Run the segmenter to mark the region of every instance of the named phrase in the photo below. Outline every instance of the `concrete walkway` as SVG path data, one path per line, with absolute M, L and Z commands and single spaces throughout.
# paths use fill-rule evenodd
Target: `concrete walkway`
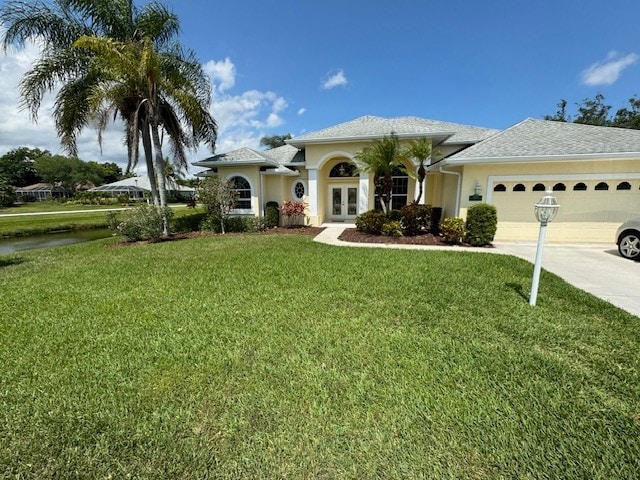
M 640 313 L 640 263 L 624 259 L 618 254 L 615 244 L 610 245 L 602 244 L 581 244 L 577 245 L 551 244 L 545 245 L 542 263 L 543 268 L 559 276 L 569 283 L 639 317 Z M 313 239 L 318 242 L 336 246 L 347 246 L 367 248 L 389 248 L 423 250 L 443 250 L 512 255 L 534 263 L 537 245 L 533 243 L 520 243 L 494 242 L 495 249 L 485 249 L 460 247 L 381 244 L 371 244 L 344 242 L 338 238 L 345 228 L 356 228 L 353 224 L 324 224 L 325 230 Z

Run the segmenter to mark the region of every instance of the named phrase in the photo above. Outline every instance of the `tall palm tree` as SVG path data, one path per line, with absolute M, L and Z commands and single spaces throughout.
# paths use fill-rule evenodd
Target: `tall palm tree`
M 161 127 L 167 134 L 174 158 L 178 159 L 177 164 L 182 167 L 186 165 L 185 148 L 196 148 L 200 142 L 214 133 L 215 125 L 207 109 L 210 92 L 199 63 L 184 55 L 180 48 L 158 53 L 150 38 L 146 37 L 139 41 L 120 42 L 106 37 L 83 36 L 74 43 L 75 48 L 84 49 L 93 53 L 91 65 L 99 74 L 100 81 L 93 87 L 88 98 L 90 111 L 99 112 L 102 118 L 121 103 L 124 95 L 137 101 L 132 124 L 140 127 L 144 135 L 150 134 L 153 148 L 153 167 L 158 185 L 160 208 L 166 207 L 166 180 L 160 133 Z M 132 133 L 132 144 L 138 145 L 137 128 Z M 183 123 L 191 127 L 189 133 L 183 127 Z M 169 233 L 165 217 L 165 234 Z
M 417 171 L 417 177 L 419 185 L 419 192 L 415 203 L 420 203 L 423 191 L 423 185 L 426 175 L 425 162 L 433 155 L 438 153 L 437 149 L 433 149 L 431 140 L 425 137 L 409 141 L 404 151 L 404 153 L 407 157 L 414 158 L 419 161 L 419 167 Z
M 391 134 L 380 139 L 373 140 L 359 152 L 355 156 L 360 166 L 359 171 L 374 174 L 374 179 L 375 192 L 379 197 L 384 214 L 388 214 L 391 209 L 391 198 L 393 187 L 393 172 L 398 169 L 402 171 L 407 172 L 406 168 L 403 163 L 406 158 L 404 152 L 400 149 L 398 140 L 396 135 L 392 132 Z
M 0 20 L 6 29 L 1 41 L 5 51 L 13 46 L 22 48 L 27 40 L 38 40 L 43 46 L 41 57 L 25 75 L 19 87 L 24 104 L 35 121 L 44 95 L 57 89 L 53 115 L 62 146 L 72 155 L 77 155 L 76 139 L 79 133 L 94 120 L 98 119 L 98 140 L 102 142 L 102 133 L 110 119 L 118 116 L 125 122 L 125 136 L 128 149 L 127 173 L 137 164 L 139 143 L 143 146 L 154 202 L 157 206 L 161 206 L 162 187 L 157 189 L 153 147 L 156 142 L 152 126 L 163 129 L 168 135 L 174 155 L 180 165 L 186 164 L 184 148 L 195 148 L 202 140 L 214 148 L 217 129 L 215 122 L 207 110 L 210 100 L 210 85 L 191 51 L 187 54 L 171 43 L 179 31 L 178 18 L 160 3 L 154 2 L 137 8 L 131 0 L 54 0 L 48 3 L 31 0 L 7 1 L 0 9 Z M 185 110 L 162 101 L 154 106 L 154 123 L 150 116 L 151 108 L 139 108 L 149 90 L 145 87 L 119 84 L 123 89 L 117 92 L 112 91 L 112 102 L 100 110 L 95 106 L 96 91 L 105 86 L 105 71 L 99 68 L 92 49 L 74 48 L 74 43 L 83 36 L 101 36 L 125 43 L 138 44 L 141 52 L 149 43 L 156 52 L 166 52 L 161 64 L 165 73 L 178 69 L 183 73 L 182 80 L 195 86 L 195 94 L 189 97 L 188 102 L 197 99 L 198 109 L 191 105 Z M 186 111 L 197 112 L 193 117 L 185 117 Z M 186 135 L 183 125 L 192 130 Z

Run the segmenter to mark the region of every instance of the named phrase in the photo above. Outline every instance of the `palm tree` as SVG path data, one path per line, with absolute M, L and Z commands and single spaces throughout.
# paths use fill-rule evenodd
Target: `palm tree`
M 387 215 L 391 209 L 391 198 L 393 187 L 393 181 L 392 177 L 395 170 L 407 171 L 403 163 L 406 158 L 404 152 L 400 149 L 398 140 L 393 131 L 389 136 L 385 136 L 381 139 L 376 139 L 371 142 L 355 155 L 356 159 L 360 164 L 359 171 L 374 174 L 374 180 L 375 192 L 379 197 L 383 212 Z
M 135 7 L 132 0 L 55 0 L 50 3 L 20 0 L 7 2 L 0 9 L 0 20 L 7 29 L 1 40 L 5 51 L 13 46 L 22 47 L 27 40 L 39 40 L 43 45 L 42 56 L 25 75 L 20 85 L 23 102 L 35 121 L 43 96 L 61 86 L 56 95 L 53 115 L 62 146 L 72 155 L 77 155 L 76 139 L 78 134 L 92 121 L 97 120 L 99 142 L 109 120 L 119 115 L 126 127 L 125 137 L 128 150 L 127 174 L 137 164 L 139 143 L 143 146 L 154 202 L 159 207 L 166 202 L 160 197 L 166 197 L 157 174 L 153 149 L 161 144 L 158 131 L 161 127 L 168 135 L 173 155 L 179 166 L 186 165 L 185 148 L 195 148 L 202 140 L 214 148 L 217 126 L 207 109 L 210 102 L 210 84 L 192 52 L 184 52 L 170 43 L 180 29 L 177 17 L 161 4 L 154 2 L 139 8 Z M 109 38 L 138 49 L 139 53 L 153 51 L 152 60 L 162 52 L 156 72 L 181 83 L 164 90 L 174 92 L 147 106 L 151 85 L 120 81 L 109 90 L 110 102 L 97 103 L 98 91 L 103 88 L 105 100 L 107 83 L 114 81 L 114 72 L 108 72 L 96 57 L 94 49 L 74 47 L 75 42 L 83 36 Z M 190 89 L 191 94 L 181 97 L 179 92 Z M 181 99 L 176 103 L 167 99 Z M 190 129 L 188 135 L 182 125 Z M 156 148 L 156 156 L 162 152 Z
M 185 148 L 194 148 L 215 131 L 215 123 L 207 110 L 210 92 L 199 63 L 184 55 L 180 48 L 162 52 L 157 52 L 150 38 L 146 37 L 139 41 L 120 42 L 106 37 L 83 36 L 74 43 L 75 47 L 93 52 L 92 66 L 99 72 L 100 81 L 94 86 L 89 97 L 90 111 L 98 112 L 103 119 L 108 112 L 118 108 L 124 95 L 137 100 L 132 123 L 140 128 L 144 135 L 150 133 L 153 150 L 153 168 L 158 186 L 160 208 L 166 208 L 166 180 L 160 133 L 161 127 L 167 134 L 174 158 L 178 159 L 176 165 L 180 167 L 186 166 Z M 132 144 L 138 144 L 137 129 L 132 131 Z M 188 133 L 182 126 L 184 122 L 192 128 Z M 165 234 L 169 233 L 165 217 Z
M 419 167 L 417 173 L 417 177 L 419 185 L 419 191 L 418 196 L 415 202 L 420 203 L 423 191 L 423 183 L 426 176 L 425 163 L 431 156 L 438 153 L 438 151 L 433 149 L 431 140 L 427 138 L 423 137 L 409 141 L 407 146 L 404 151 L 404 155 L 408 157 L 414 158 L 419 161 Z

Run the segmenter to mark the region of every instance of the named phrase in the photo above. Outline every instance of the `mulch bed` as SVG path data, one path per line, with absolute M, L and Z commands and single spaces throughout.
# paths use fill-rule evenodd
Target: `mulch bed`
M 339 236 L 339 240 L 358 243 L 371 243 L 394 244 L 422 245 L 429 246 L 450 246 L 443 237 L 434 235 L 430 233 L 425 233 L 414 236 L 392 237 L 388 236 L 368 234 L 359 231 L 353 228 L 343 230 L 345 231 Z M 462 246 L 470 246 L 467 244 L 463 243 Z

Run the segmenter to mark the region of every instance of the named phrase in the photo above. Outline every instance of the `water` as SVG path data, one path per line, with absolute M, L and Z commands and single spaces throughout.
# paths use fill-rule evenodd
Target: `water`
M 112 235 L 112 231 L 108 229 L 96 229 L 94 230 L 89 230 L 54 233 L 25 237 L 17 237 L 0 239 L 0 254 L 5 254 L 20 251 L 59 246 L 70 245 L 108 237 Z

